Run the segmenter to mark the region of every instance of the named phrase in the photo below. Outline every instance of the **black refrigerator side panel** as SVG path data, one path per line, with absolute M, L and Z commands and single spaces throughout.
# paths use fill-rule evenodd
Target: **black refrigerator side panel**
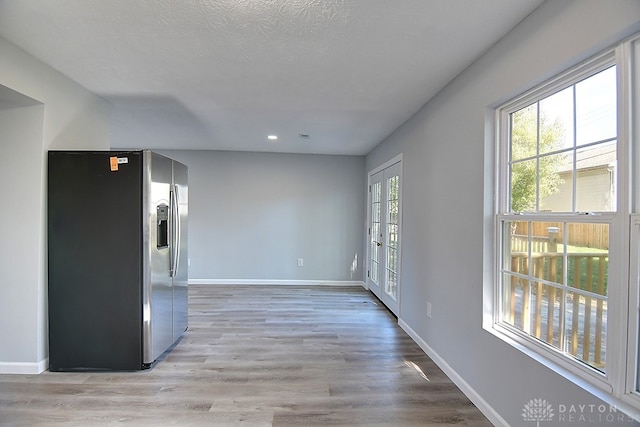
M 49 362 L 50 371 L 89 370 L 141 370 L 142 355 L 142 152 L 67 152 L 53 151 L 48 153 L 48 268 Z

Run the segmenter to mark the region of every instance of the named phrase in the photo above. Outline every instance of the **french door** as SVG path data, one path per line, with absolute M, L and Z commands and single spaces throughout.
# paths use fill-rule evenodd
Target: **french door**
M 367 284 L 370 290 L 398 317 L 399 311 L 400 279 L 400 260 L 401 252 L 400 248 L 401 210 L 401 162 L 397 161 L 389 166 L 370 175 L 369 180 L 369 200 L 368 209 L 369 225 L 368 229 L 369 243 L 368 247 Z

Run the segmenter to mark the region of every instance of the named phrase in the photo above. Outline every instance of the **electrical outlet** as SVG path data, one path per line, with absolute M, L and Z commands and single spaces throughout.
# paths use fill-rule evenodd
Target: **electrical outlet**
M 432 306 L 430 302 L 427 302 L 426 307 L 426 314 L 428 318 L 432 318 Z
M 297 261 L 297 266 L 299 267 L 303 267 L 304 263 L 304 262 L 303 258 L 298 258 Z

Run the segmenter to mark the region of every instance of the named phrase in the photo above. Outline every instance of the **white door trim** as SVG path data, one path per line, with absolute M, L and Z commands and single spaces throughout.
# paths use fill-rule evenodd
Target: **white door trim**
M 397 163 L 402 162 L 403 158 L 403 153 L 400 153 L 391 159 L 382 164 L 368 172 L 367 178 L 368 177 L 367 183 L 369 181 L 371 177 L 371 176 Z

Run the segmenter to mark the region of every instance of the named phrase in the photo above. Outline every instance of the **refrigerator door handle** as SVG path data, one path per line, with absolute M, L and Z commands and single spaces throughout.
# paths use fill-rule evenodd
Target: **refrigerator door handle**
M 178 186 L 174 184 L 174 197 L 175 207 L 174 211 L 175 219 L 175 228 L 176 232 L 174 236 L 174 244 L 175 252 L 173 271 L 173 276 L 178 274 L 180 259 L 180 248 L 181 236 L 180 213 L 180 206 L 179 199 Z
M 175 192 L 175 186 L 170 192 L 170 208 L 171 220 L 170 255 L 170 264 L 169 273 L 170 277 L 174 277 L 176 273 L 176 243 L 177 225 L 176 216 L 177 206 Z

